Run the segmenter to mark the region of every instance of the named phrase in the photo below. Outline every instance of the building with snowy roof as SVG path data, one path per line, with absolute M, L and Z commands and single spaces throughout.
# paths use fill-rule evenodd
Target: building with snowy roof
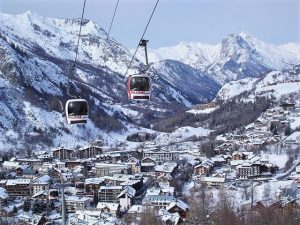
M 90 207 L 90 198 L 85 197 L 73 196 L 65 196 L 65 201 L 69 214 L 70 212 L 74 212 L 79 208 L 86 208 Z

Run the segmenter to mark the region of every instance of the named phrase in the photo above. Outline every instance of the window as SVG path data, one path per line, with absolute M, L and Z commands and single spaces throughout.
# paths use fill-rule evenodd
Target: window
M 149 77 L 133 77 L 131 80 L 130 85 L 130 89 L 133 91 L 149 91 L 150 87 L 150 81 Z
M 68 106 L 68 111 L 69 115 L 88 115 L 88 106 L 87 102 L 83 101 L 78 101 L 80 102 L 70 102 Z

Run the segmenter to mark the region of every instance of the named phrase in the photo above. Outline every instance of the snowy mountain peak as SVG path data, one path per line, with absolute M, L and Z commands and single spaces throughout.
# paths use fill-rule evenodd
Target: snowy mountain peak
M 44 49 L 47 54 L 61 59 L 74 60 L 77 41 L 79 31 L 80 19 L 65 19 L 49 18 L 43 17 L 31 11 L 27 11 L 27 12 L 17 15 L 0 14 L 0 32 L 6 39 L 15 44 L 25 51 L 29 51 L 40 49 Z M 127 64 L 131 59 L 132 55 L 127 49 L 115 40 L 111 38 L 107 41 L 107 33 L 97 24 L 90 20 L 84 19 L 82 29 L 82 34 L 80 42 L 78 60 L 79 62 L 92 64 L 96 67 L 101 66 L 107 67 L 120 74 L 124 74 L 127 68 Z M 134 61 L 130 70 L 129 73 L 136 73 L 136 70 L 142 63 L 138 61 Z
M 20 17 L 27 17 L 28 19 L 43 18 L 43 17 L 39 15 L 35 12 L 31 10 L 27 10 L 29 11 L 26 11 L 15 16 Z
M 171 59 L 180 61 L 204 72 L 208 72 L 212 76 L 221 84 L 224 84 L 230 81 L 241 79 L 247 77 L 259 77 L 272 70 L 278 70 L 295 65 L 300 63 L 300 43 L 291 43 L 280 45 L 269 44 L 259 40 L 253 35 L 244 31 L 238 34 L 230 34 L 223 38 L 220 44 L 212 45 L 206 43 L 188 42 L 181 42 L 176 46 L 164 47 L 157 49 L 149 49 L 149 57 L 150 61 L 154 62 L 162 60 Z M 145 57 L 141 53 L 138 57 L 139 58 Z

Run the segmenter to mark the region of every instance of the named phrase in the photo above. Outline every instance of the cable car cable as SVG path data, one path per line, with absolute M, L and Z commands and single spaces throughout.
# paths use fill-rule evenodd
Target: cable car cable
M 108 41 L 109 39 L 111 30 L 115 17 L 119 2 L 119 0 L 117 0 L 117 3 L 116 3 L 113 15 L 108 31 L 106 39 Z M 108 61 L 106 57 L 107 49 L 105 43 L 104 44 L 103 48 L 104 56 L 102 58 L 101 62 L 103 62 L 99 65 L 103 65 L 106 66 L 106 61 Z
M 109 38 L 110 32 L 113 24 L 117 9 L 118 8 L 119 0 L 117 0 L 117 3 L 116 3 L 113 15 L 109 28 L 107 36 L 107 41 Z
M 86 4 L 86 0 L 84 0 L 84 2 L 82 12 L 80 23 L 80 25 L 78 37 L 76 48 L 75 54 L 75 58 L 74 63 L 71 67 L 71 69 L 68 74 L 68 80 L 67 93 L 70 97 L 71 96 L 70 91 L 70 74 L 71 72 L 73 76 L 74 76 L 76 68 L 77 61 L 78 55 L 79 45 L 81 37 L 82 25 L 85 9 Z
M 76 67 L 77 63 L 78 53 L 81 35 L 82 28 L 85 9 L 86 4 L 86 0 L 84 0 L 82 12 L 81 17 L 77 43 L 75 53 L 75 57 L 74 64 L 69 67 L 68 76 L 68 81 L 67 92 L 68 96 L 72 97 L 72 99 L 69 99 L 66 103 L 65 110 L 68 124 L 86 124 L 88 119 L 89 113 L 89 107 L 88 103 L 85 99 L 79 98 L 70 94 L 70 75 L 72 74 L 73 79 L 75 80 Z
M 160 0 L 157 0 L 157 1 L 154 7 L 150 17 L 145 28 L 143 33 L 136 48 L 134 53 L 128 66 L 126 72 L 125 71 L 124 77 L 126 77 L 128 71 L 134 59 L 138 49 L 140 45 L 141 40 L 143 39 L 149 25 L 155 11 Z

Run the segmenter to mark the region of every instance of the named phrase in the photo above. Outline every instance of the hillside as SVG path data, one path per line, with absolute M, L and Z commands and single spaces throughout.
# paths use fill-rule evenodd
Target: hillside
M 86 126 L 66 126 L 62 108 L 68 97 L 66 93 L 67 79 L 67 69 L 70 63 L 74 59 L 79 25 L 79 19 L 65 19 L 45 18 L 29 11 L 19 15 L 0 14 L 0 24 L 1 86 L 1 95 L 6 97 L 1 98 L 0 126 L 2 149 L 21 148 L 35 140 L 35 145 L 40 146 L 77 145 L 84 144 L 95 138 L 102 138 L 109 143 L 114 143 L 120 138 L 125 140 L 127 132 L 132 132 L 139 128 L 148 126 L 151 120 L 155 120 L 200 102 L 206 102 L 213 99 L 220 87 L 212 78 L 195 70 L 180 62 L 157 63 L 148 70 L 153 81 L 153 94 L 151 102 L 144 104 L 136 104 L 128 101 L 126 96 L 124 72 L 132 56 L 129 50 L 113 39 L 107 40 L 105 31 L 92 21 L 85 20 L 82 30 L 82 37 L 79 48 L 79 60 L 76 71 L 76 75 L 72 77 L 71 88 L 72 94 L 88 99 L 91 110 L 90 120 Z M 139 60 L 135 60 L 129 73 L 134 73 L 145 67 Z M 170 79 L 173 71 L 191 78 L 182 80 L 180 76 Z M 193 86 L 193 89 L 184 89 L 178 84 L 183 82 L 185 86 Z M 194 91 L 202 85 L 206 86 L 203 92 Z
M 278 71 L 273 71 L 260 78 L 246 78 L 241 80 L 229 82 L 221 88 L 213 102 L 211 104 L 195 106 L 194 109 L 186 112 L 181 112 L 165 120 L 155 124 L 154 128 L 163 131 L 172 131 L 176 129 L 180 126 L 204 127 L 216 131 L 217 133 L 221 133 L 245 126 L 256 120 L 262 113 L 268 109 L 279 105 L 283 103 L 288 102 L 299 104 L 300 98 L 299 94 L 300 92 L 300 75 L 299 66 L 295 66 L 293 69 Z

